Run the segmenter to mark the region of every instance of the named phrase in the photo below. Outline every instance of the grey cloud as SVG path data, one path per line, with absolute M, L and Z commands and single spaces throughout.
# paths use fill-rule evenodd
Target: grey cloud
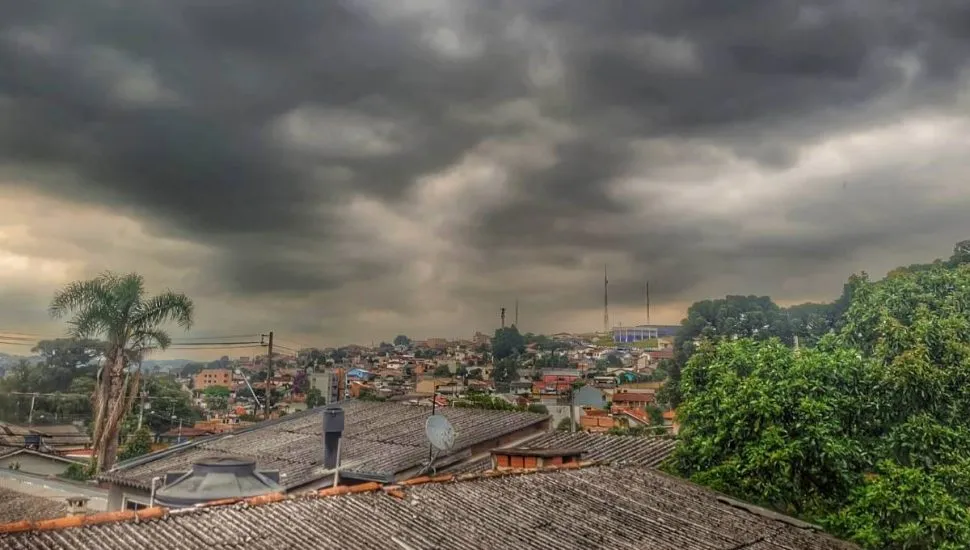
M 517 293 L 531 294 L 536 318 L 553 318 L 560 309 L 598 308 L 596 263 L 616 263 L 616 301 L 639 304 L 643 277 L 655 281 L 657 300 L 681 301 L 718 287 L 716 281 L 748 260 L 760 262 L 766 287 L 807 265 L 842 265 L 860 251 L 891 243 L 900 231 L 948 231 L 956 221 L 940 214 L 925 197 L 906 195 L 907 182 L 900 179 L 877 207 L 886 215 L 870 221 L 823 189 L 766 204 L 806 227 L 804 234 L 745 235 L 746 220 L 711 216 L 669 198 L 693 185 L 703 191 L 729 163 L 749 162 L 763 174 L 779 174 L 799 163 L 805 147 L 820 139 L 927 110 L 952 110 L 966 65 L 970 8 L 957 3 L 807 2 L 775 0 L 606 3 L 536 0 L 515 2 L 243 1 L 226 8 L 183 1 L 143 1 L 118 11 L 110 1 L 88 0 L 68 5 L 58 2 L 4 2 L 0 40 L 0 168 L 27 170 L 36 189 L 142 218 L 155 233 L 198 242 L 212 250 L 211 264 L 197 266 L 196 288 L 241 296 L 309 296 L 306 308 L 326 307 L 332 314 L 436 308 L 471 326 L 491 322 L 494 303 Z M 472 151 L 508 172 L 503 197 L 465 214 L 463 223 L 427 234 L 438 241 L 390 253 L 345 228 L 348 222 L 373 227 L 379 239 L 387 219 L 346 220 L 349 204 L 365 196 L 405 219 L 431 216 L 411 210 L 417 183 L 462 161 Z M 329 320 L 293 315 L 301 330 L 334 329 Z M 852 183 L 864 189 L 891 175 L 866 172 Z M 545 287 L 532 274 L 561 271 L 564 282 Z M 435 265 L 429 274 L 408 269 L 414 256 Z M 616 182 L 635 179 L 635 191 L 617 193 Z M 48 178 L 51 168 L 73 174 L 72 178 Z M 455 300 L 468 304 L 465 313 L 447 310 Z M 894 224 L 889 212 L 908 217 L 907 224 Z M 414 322 L 432 328 L 438 320 L 428 318 Z M 364 322 L 341 330 L 369 330 Z

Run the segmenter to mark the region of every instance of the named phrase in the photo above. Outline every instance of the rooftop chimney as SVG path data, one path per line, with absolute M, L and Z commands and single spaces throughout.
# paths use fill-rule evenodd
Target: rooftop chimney
M 581 460 L 584 451 L 579 449 L 555 448 L 536 448 L 513 447 L 495 449 L 491 450 L 492 470 L 525 469 L 531 469 L 575 463 Z
M 68 505 L 68 516 L 86 515 L 87 511 L 87 504 L 90 498 L 83 496 L 73 496 L 65 498 Z
M 156 500 L 159 505 L 172 508 L 181 508 L 216 500 L 235 498 L 247 498 L 284 490 L 279 484 L 280 476 L 279 471 L 257 471 L 255 461 L 247 458 L 213 457 L 200 460 L 192 465 L 192 470 L 188 472 L 175 472 L 166 474 L 164 487 L 156 491 Z
M 340 406 L 328 406 L 323 409 L 323 449 L 324 453 L 323 462 L 325 468 L 330 469 L 334 469 L 337 467 L 339 458 L 338 453 L 340 439 L 345 426 L 344 412 Z

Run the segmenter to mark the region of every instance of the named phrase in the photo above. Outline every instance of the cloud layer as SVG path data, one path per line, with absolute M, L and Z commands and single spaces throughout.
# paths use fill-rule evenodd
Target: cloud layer
M 388 339 L 396 333 L 455 337 L 495 328 L 499 308 L 520 300 L 521 326 L 533 331 L 588 330 L 601 326 L 602 268 L 609 263 L 613 319 L 628 324 L 643 321 L 643 280 L 650 279 L 655 321 L 676 322 L 690 301 L 728 293 L 765 292 L 784 302 L 831 298 L 853 270 L 881 271 L 947 254 L 952 243 L 966 236 L 970 189 L 961 177 L 968 167 L 970 5 L 953 2 L 672 1 L 639 3 L 438 0 L 242 1 L 229 4 L 141 0 L 121 10 L 109 0 L 8 2 L 0 26 L 0 278 L 0 329 L 59 330 L 44 318 L 44 304 L 58 284 L 106 269 L 138 269 L 153 286 L 183 289 L 199 300 L 200 327 L 211 334 L 276 330 L 304 343 L 333 344 Z

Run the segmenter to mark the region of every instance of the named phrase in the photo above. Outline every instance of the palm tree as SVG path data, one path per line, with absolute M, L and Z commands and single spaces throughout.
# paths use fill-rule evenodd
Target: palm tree
M 108 343 L 103 364 L 98 373 L 97 384 L 92 398 L 94 413 L 93 446 L 93 469 L 96 474 L 113 466 L 117 454 L 121 421 L 138 391 L 140 372 L 131 373 L 128 366 L 140 364 L 141 359 L 153 351 L 166 349 L 171 343 L 171 337 L 159 327 L 172 321 L 187 330 L 193 323 L 193 303 L 186 295 L 168 291 L 150 297 L 146 296 L 143 277 L 134 273 L 122 275 L 106 272 L 93 279 L 72 282 L 56 293 L 50 305 L 50 314 L 57 319 L 71 314 L 69 335 L 74 338 L 101 338 Z

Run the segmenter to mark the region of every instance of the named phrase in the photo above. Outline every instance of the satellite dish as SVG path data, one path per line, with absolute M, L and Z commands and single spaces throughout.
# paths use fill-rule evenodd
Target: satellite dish
M 433 415 L 428 417 L 426 424 L 426 435 L 432 446 L 441 451 L 448 451 L 453 448 L 456 434 L 450 422 L 444 416 L 438 415 Z

